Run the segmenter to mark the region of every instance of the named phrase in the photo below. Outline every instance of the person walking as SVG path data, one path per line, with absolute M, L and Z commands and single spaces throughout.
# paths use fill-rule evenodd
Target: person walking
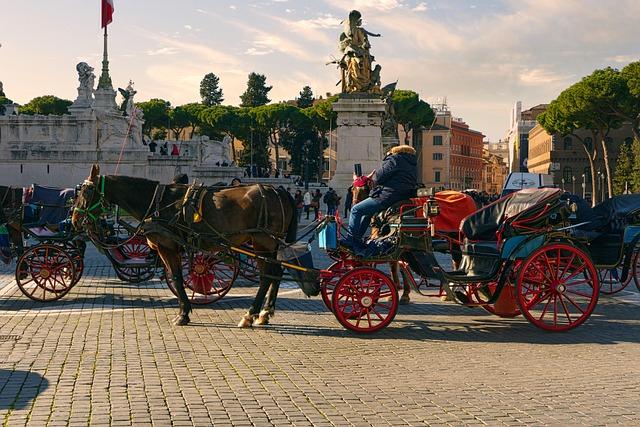
M 352 190 L 352 186 L 350 186 L 347 190 L 346 194 L 344 210 L 344 217 L 348 219 L 349 215 L 352 205 L 353 197 Z
M 314 210 L 314 221 L 318 220 L 319 214 L 319 212 L 320 202 L 322 198 L 322 194 L 319 189 L 316 189 L 312 196 L 312 202 L 311 204 Z
M 298 218 L 298 222 L 300 222 L 301 221 L 304 204 L 303 196 L 301 190 L 297 189 L 294 195 L 294 198 L 297 211 Z
M 308 221 L 309 217 L 309 213 L 311 205 L 312 199 L 311 195 L 309 191 L 306 191 L 303 197 L 303 202 L 304 210 L 306 214 L 306 218 Z

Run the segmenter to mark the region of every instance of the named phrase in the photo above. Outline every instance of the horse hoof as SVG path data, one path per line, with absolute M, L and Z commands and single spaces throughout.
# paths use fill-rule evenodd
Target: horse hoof
M 269 324 L 269 316 L 268 314 L 266 315 L 260 315 L 253 323 L 254 326 L 264 326 Z
M 253 316 L 243 316 L 241 320 L 238 324 L 238 327 L 241 328 L 248 328 L 252 327 L 253 321 Z
M 179 315 L 173 320 L 174 325 L 179 326 L 184 326 L 190 323 L 190 319 L 188 315 Z
M 404 305 L 406 305 L 410 303 L 410 299 L 409 295 L 402 295 L 399 300 L 399 304 Z

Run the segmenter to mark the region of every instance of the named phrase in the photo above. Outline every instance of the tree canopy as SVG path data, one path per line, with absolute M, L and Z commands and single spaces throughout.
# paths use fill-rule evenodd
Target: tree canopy
M 241 107 L 255 107 L 265 105 L 269 103 L 268 93 L 272 88 L 272 86 L 266 86 L 266 77 L 267 76 L 253 72 L 248 75 L 247 90 L 240 96 L 241 100 Z
M 419 95 L 416 92 L 408 90 L 395 90 L 392 96 L 392 99 L 395 121 L 402 126 L 404 133 L 404 144 L 408 144 L 409 140 L 409 133 L 422 127 L 431 125 L 435 118 L 435 114 L 428 103 L 419 99 Z
M 45 95 L 33 99 L 26 104 L 20 107 L 20 114 L 26 114 L 33 115 L 37 114 L 46 115 L 60 115 L 68 113 L 68 107 L 72 105 L 72 101 L 64 99 L 62 99 L 52 95 Z
M 297 100 L 297 106 L 300 108 L 307 108 L 313 106 L 314 96 L 311 87 L 307 85 L 303 87 L 302 91 L 299 93 L 299 97 Z
M 206 106 L 219 105 L 224 101 L 222 89 L 219 86 L 219 77 L 213 73 L 209 73 L 205 75 L 200 84 L 200 95 L 202 99 L 202 103 Z
M 143 126 L 143 133 L 151 138 L 151 131 L 155 128 L 162 129 L 166 129 L 169 124 L 169 118 L 170 102 L 162 99 L 154 98 L 148 101 L 137 103 L 137 107 L 143 111 L 145 122 Z

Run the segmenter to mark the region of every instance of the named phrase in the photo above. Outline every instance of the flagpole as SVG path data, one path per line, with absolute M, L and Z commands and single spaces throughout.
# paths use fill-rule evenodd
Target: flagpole
M 108 25 L 104 25 L 104 42 L 102 68 L 102 72 L 99 80 L 98 87 L 100 89 L 106 89 L 113 90 L 111 79 L 109 75 L 108 63 L 108 36 L 107 29 Z

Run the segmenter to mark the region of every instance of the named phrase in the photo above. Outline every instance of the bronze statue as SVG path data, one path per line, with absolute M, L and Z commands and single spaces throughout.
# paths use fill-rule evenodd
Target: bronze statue
M 120 110 L 122 111 L 124 116 L 130 116 L 133 110 L 134 106 L 133 98 L 137 91 L 133 87 L 133 83 L 130 79 L 128 86 L 125 88 L 127 89 L 117 88 L 123 97 L 123 101 L 120 106 Z
M 370 49 L 369 36 L 374 37 L 378 37 L 381 35 L 369 32 L 362 27 L 362 22 L 361 13 L 356 10 L 352 10 L 349 14 L 348 20 L 344 21 L 344 30 L 340 36 L 339 47 L 343 55 L 341 59 L 332 62 L 337 64 L 341 70 L 342 93 L 348 93 L 357 92 L 380 93 L 380 74 L 381 66 L 377 65 L 372 71 L 372 62 L 374 62 L 374 58 L 370 53 Z

